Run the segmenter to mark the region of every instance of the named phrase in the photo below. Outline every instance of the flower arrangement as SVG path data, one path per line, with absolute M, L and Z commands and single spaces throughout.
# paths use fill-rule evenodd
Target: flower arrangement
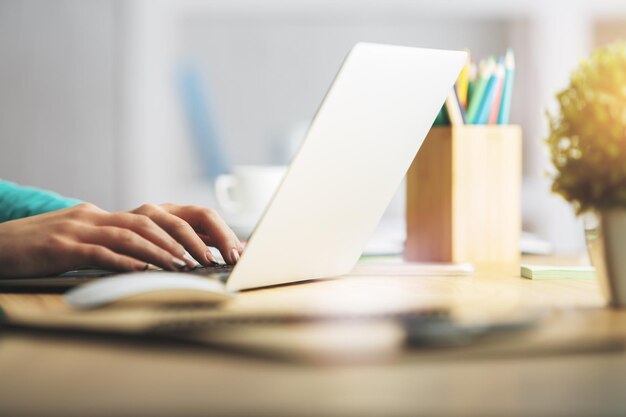
M 617 42 L 593 53 L 591 57 L 582 61 L 578 68 L 572 73 L 569 86 L 556 95 L 560 109 L 556 115 L 548 114 L 550 132 L 547 142 L 551 152 L 552 161 L 556 171 L 553 177 L 553 190 L 572 203 L 578 214 L 593 208 L 602 210 L 619 207 L 626 208 L 626 42 Z

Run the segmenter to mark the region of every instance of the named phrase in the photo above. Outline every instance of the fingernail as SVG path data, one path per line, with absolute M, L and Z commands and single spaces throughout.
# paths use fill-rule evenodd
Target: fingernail
M 231 259 L 232 263 L 237 263 L 240 257 L 238 250 L 235 248 L 234 247 L 231 251 Z
M 148 270 L 149 266 L 149 264 L 147 263 L 137 263 L 134 268 L 135 271 L 144 271 Z
M 187 265 L 183 260 L 174 257 L 173 259 L 172 257 L 172 262 L 178 269 L 182 269 L 188 266 Z
M 200 263 L 195 260 L 188 252 L 185 252 L 184 256 L 183 254 L 183 258 L 187 261 L 187 265 L 193 268 L 200 266 Z
M 218 262 L 217 261 L 213 254 L 211 250 L 207 250 L 206 255 L 206 257 L 209 262 L 214 264 Z

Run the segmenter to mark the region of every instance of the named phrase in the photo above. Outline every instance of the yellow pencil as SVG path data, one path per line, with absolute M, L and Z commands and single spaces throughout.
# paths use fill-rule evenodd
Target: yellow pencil
M 468 99 L 469 69 L 470 69 L 470 55 L 468 49 L 467 60 L 460 73 L 456 84 L 457 94 L 460 103 L 464 109 L 467 109 Z

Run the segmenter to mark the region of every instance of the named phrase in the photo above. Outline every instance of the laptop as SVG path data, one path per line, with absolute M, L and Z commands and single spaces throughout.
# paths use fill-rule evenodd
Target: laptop
M 190 272 L 223 280 L 228 291 L 235 291 L 344 275 L 353 268 L 425 138 L 466 60 L 466 52 L 428 49 L 367 43 L 357 43 L 348 54 L 312 121 L 302 145 L 293 160 L 282 182 L 252 234 L 238 263 L 230 271 L 227 267 L 201 268 Z M 68 288 L 99 277 L 114 274 L 101 271 L 74 271 L 57 277 L 0 280 L 0 288 L 15 287 L 49 287 Z

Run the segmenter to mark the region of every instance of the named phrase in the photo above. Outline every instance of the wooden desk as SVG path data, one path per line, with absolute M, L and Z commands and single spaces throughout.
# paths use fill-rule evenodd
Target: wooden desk
M 0 338 L 0 415 L 117 416 L 208 416 L 277 416 L 389 416 L 420 415 L 455 416 L 608 416 L 626 415 L 626 358 L 623 347 L 626 339 L 626 313 L 600 309 L 602 302 L 594 281 L 531 281 L 512 275 L 483 271 L 471 276 L 403 276 L 399 277 L 357 276 L 242 293 L 231 309 L 246 309 L 277 305 L 309 309 L 340 304 L 370 302 L 375 309 L 390 304 L 424 306 L 445 303 L 467 314 L 490 315 L 512 305 L 528 312 L 540 307 L 554 310 L 567 326 L 585 336 L 576 340 L 608 340 L 586 351 L 564 351 L 562 355 L 534 353 L 529 356 L 520 351 L 496 355 L 462 355 L 468 349 L 458 349 L 456 355 L 417 351 L 399 353 L 393 360 L 362 364 L 322 366 L 274 361 L 197 346 L 101 336 L 81 337 L 4 329 Z M 6 295 L 0 295 L 0 304 L 8 310 L 30 306 L 53 309 L 59 307 L 59 297 L 52 295 Z

